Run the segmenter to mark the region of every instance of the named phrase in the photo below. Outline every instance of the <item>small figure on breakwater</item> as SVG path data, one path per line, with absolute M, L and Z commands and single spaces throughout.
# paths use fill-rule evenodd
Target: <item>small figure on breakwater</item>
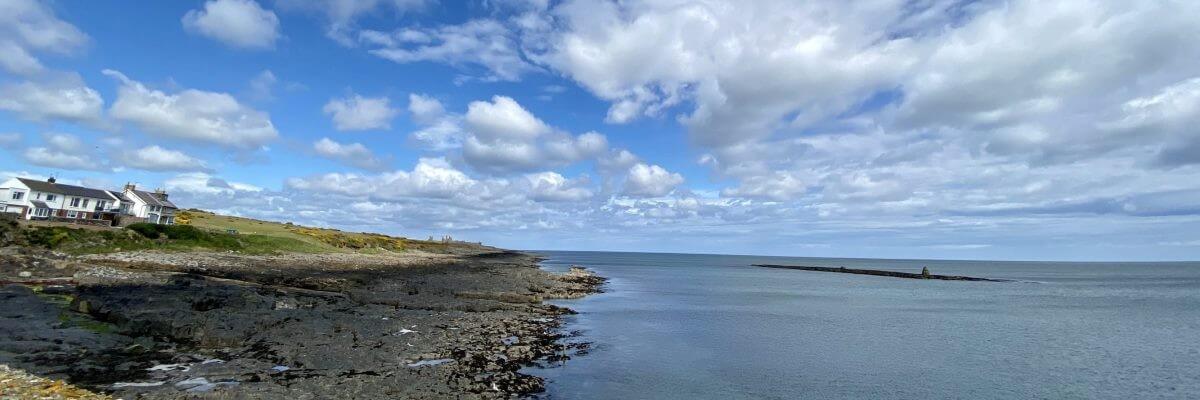
M 931 276 L 931 274 L 928 268 L 927 267 L 923 267 L 921 274 L 923 279 L 929 279 Z

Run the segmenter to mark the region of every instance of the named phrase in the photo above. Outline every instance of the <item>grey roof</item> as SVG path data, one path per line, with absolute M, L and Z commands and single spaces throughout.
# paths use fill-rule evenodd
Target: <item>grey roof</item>
M 120 201 L 125 202 L 131 202 L 131 200 L 122 193 L 114 191 L 107 191 L 110 195 Z
M 105 199 L 111 198 L 106 191 L 78 186 L 55 183 L 40 180 L 36 180 L 25 178 L 16 178 L 32 190 L 41 192 L 61 194 L 63 195 L 94 198 Z
M 51 207 L 43 201 L 33 200 L 31 202 L 35 208 L 45 208 L 47 209 Z
M 157 206 L 162 206 L 168 208 L 176 208 L 178 207 L 159 194 L 136 190 L 131 191 L 146 204 Z

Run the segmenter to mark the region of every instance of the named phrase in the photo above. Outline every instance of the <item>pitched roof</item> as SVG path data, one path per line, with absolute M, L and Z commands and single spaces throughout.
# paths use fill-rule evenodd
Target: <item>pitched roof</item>
M 150 205 L 161 206 L 168 208 L 176 208 L 178 207 L 157 193 L 153 193 L 137 190 L 132 190 L 132 193 L 144 202 Z
M 113 197 L 120 201 L 125 202 L 130 202 L 131 200 L 122 193 L 121 192 L 111 191 L 105 191 Z
M 63 195 L 94 198 L 105 199 L 111 198 L 106 191 L 78 186 L 55 183 L 44 181 L 25 178 L 16 178 L 32 190 L 41 192 L 61 194 Z

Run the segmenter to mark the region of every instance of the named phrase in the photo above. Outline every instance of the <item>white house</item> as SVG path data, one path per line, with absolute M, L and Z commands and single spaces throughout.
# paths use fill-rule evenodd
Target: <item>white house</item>
M 19 214 L 23 219 L 46 219 L 113 220 L 120 211 L 123 200 L 108 191 L 58 183 L 52 178 L 45 181 L 23 178 L 12 178 L 0 185 L 0 199 L 4 199 L 0 211 Z
M 178 210 L 177 206 L 168 200 L 168 194 L 161 190 L 157 190 L 154 192 L 149 192 L 137 190 L 135 185 L 131 184 L 127 184 L 124 189 L 123 195 L 130 201 L 129 214 L 137 217 L 144 218 L 146 222 L 169 225 L 174 223 L 174 218 L 175 214 Z

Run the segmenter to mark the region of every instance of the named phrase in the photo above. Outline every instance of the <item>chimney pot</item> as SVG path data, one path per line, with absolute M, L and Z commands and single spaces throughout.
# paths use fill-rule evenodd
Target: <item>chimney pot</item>
M 56 178 L 52 177 L 49 177 L 47 180 L 48 183 L 54 183 L 56 182 Z

